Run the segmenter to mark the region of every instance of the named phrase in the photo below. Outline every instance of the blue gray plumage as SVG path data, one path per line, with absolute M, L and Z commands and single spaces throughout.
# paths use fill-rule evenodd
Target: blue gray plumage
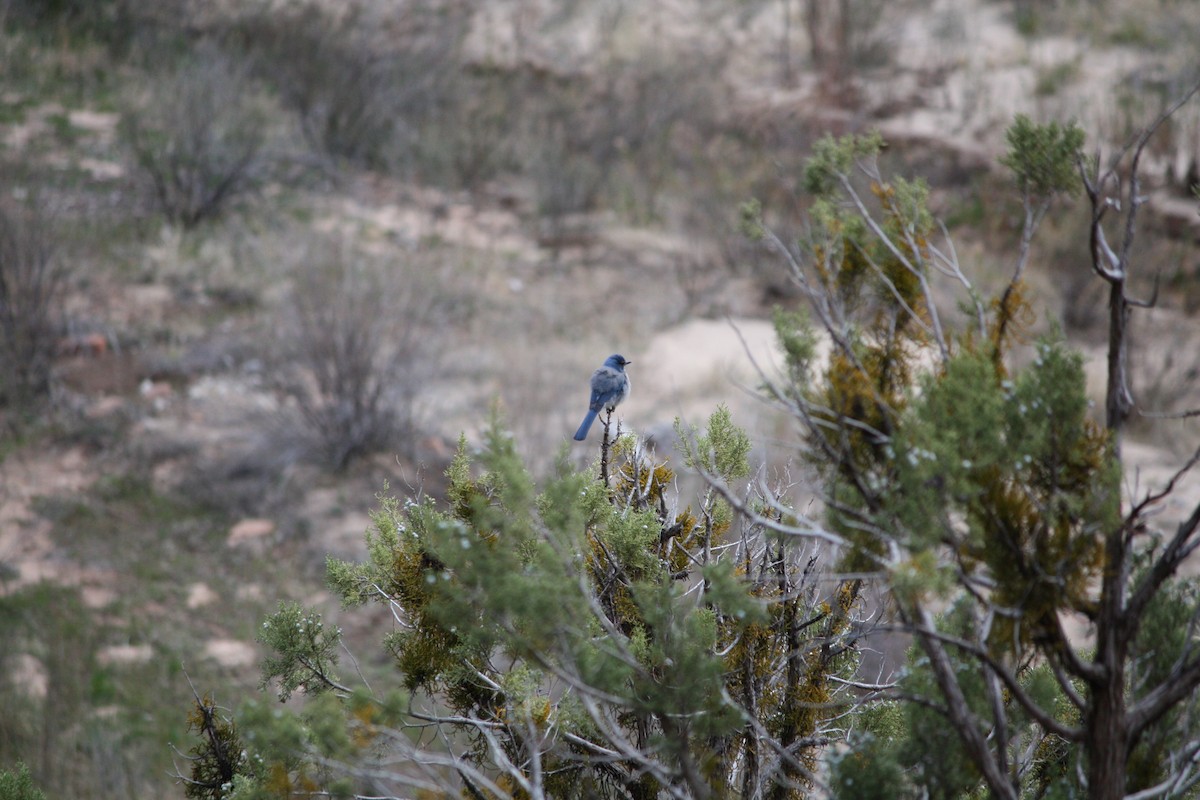
M 627 364 L 632 363 L 619 354 L 614 354 L 607 358 L 603 365 L 595 370 L 591 378 L 591 394 L 588 412 L 574 436 L 576 441 L 583 441 L 595 419 L 602 409 L 610 412 L 618 405 L 627 398 L 630 390 L 630 379 L 623 369 Z

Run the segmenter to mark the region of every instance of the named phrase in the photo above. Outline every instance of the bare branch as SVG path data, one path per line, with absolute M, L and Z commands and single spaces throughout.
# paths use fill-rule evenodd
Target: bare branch
M 1200 655 L 1176 666 L 1164 681 L 1148 693 L 1129 709 L 1128 726 L 1132 740 L 1161 717 L 1177 703 L 1190 696 L 1200 684 Z
M 1196 417 L 1200 417 L 1200 409 L 1192 409 L 1181 412 L 1157 412 L 1139 411 L 1140 416 L 1156 419 L 1184 419 Z
M 982 647 L 959 637 L 950 636 L 937 630 L 927 609 L 920 609 L 918 613 L 923 614 L 923 622 L 900 630 L 909 630 L 918 636 L 920 641 L 929 643 L 929 647 L 925 647 L 928 656 L 930 649 L 939 651 L 939 658 L 945 658 L 945 652 L 940 650 L 940 645 L 949 645 L 978 660 L 1000 679 L 1024 709 L 1046 730 L 1070 741 L 1079 741 L 1082 736 L 1082 730 L 1065 725 L 1043 709 L 1031 698 L 1014 675 Z M 957 688 L 957 679 L 948 661 L 944 664 L 950 671 L 946 674 Z M 961 689 L 956 689 L 957 693 L 961 695 Z M 968 721 L 966 716 L 962 721 Z
M 1200 504 L 1189 517 L 1178 525 L 1175 532 L 1140 582 L 1133 589 L 1124 612 L 1125 617 L 1135 623 L 1140 620 L 1145 610 L 1164 582 L 1169 579 L 1188 556 L 1196 549 L 1200 539 L 1193 539 L 1200 526 Z M 1176 473 L 1162 490 L 1147 495 L 1127 516 L 1125 526 L 1130 531 L 1138 529 L 1140 520 L 1150 506 L 1157 503 L 1172 492 L 1177 482 L 1200 461 L 1200 449 L 1198 449 L 1184 466 Z
M 1004 800 L 1017 800 L 1017 795 L 1006 773 L 1002 772 L 997 762 L 992 757 L 983 732 L 984 724 L 971 710 L 957 677 L 956 671 L 942 646 L 942 636 L 937 632 L 931 614 L 923 609 L 918 611 L 921 616 L 920 624 L 914 627 L 918 641 L 927 656 L 935 680 L 946 701 L 947 717 L 962 741 L 964 747 L 986 782 L 993 795 Z

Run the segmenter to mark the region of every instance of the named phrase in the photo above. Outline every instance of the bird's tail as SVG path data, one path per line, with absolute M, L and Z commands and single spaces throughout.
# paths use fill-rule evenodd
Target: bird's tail
M 575 434 L 573 438 L 577 441 L 583 441 L 586 437 L 598 413 L 595 409 L 589 410 Z

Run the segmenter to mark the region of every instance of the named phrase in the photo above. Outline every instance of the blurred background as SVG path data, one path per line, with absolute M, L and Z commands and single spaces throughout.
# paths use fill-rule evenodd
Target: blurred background
M 752 394 L 774 363 L 771 312 L 800 306 L 785 261 L 738 233 L 739 204 L 754 197 L 785 242 L 804 235 L 803 163 L 819 137 L 880 129 L 888 143 L 883 172 L 924 178 L 968 276 L 984 294 L 1006 283 L 1016 262 L 1022 205 L 998 160 L 1013 115 L 1078 122 L 1101 157 L 1113 153 L 1200 78 L 1200 4 L 1192 0 L 589 0 L 296 0 L 0 0 L 0 769 L 24 760 L 49 797 L 176 797 L 170 742 L 186 750 L 190 681 L 231 708 L 258 691 L 256 628 L 282 598 L 318 605 L 356 641 L 373 641 L 385 610 L 341 614 L 323 587 L 324 557 L 357 558 L 377 492 L 438 494 L 460 432 L 470 440 L 499 413 L 536 476 L 547 474 L 562 453 L 579 466 L 597 457 L 595 443 L 567 446 L 586 408 L 588 375 L 613 351 L 629 357 L 633 391 L 621 418 L 670 456 L 673 418 L 699 424 L 723 402 L 757 442 L 759 463 L 785 464 L 798 443 L 791 426 Z M 1171 412 L 1200 405 L 1199 101 L 1168 120 L 1141 165 L 1150 202 L 1142 214 L 1134 289 L 1160 302 L 1134 319 L 1135 389 L 1141 408 Z M 1102 397 L 1107 295 L 1089 265 L 1086 205 L 1077 199 L 1053 209 L 1036 242 L 1028 276 L 1042 332 L 1057 328 L 1087 354 L 1096 397 Z M 1200 435 L 1195 419 L 1133 426 L 1124 453 L 1140 482 L 1167 476 Z M 366 673 L 389 668 L 373 647 L 361 664 Z

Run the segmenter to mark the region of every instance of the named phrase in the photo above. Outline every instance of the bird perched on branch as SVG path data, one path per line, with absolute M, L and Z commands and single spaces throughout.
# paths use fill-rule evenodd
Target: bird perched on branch
M 603 408 L 611 413 L 613 409 L 628 397 L 630 389 L 630 380 L 624 370 L 625 365 L 632 363 L 617 353 L 607 358 L 602 366 L 595 370 L 591 378 L 591 394 L 588 412 L 574 436 L 576 441 L 583 441 L 596 417 Z

